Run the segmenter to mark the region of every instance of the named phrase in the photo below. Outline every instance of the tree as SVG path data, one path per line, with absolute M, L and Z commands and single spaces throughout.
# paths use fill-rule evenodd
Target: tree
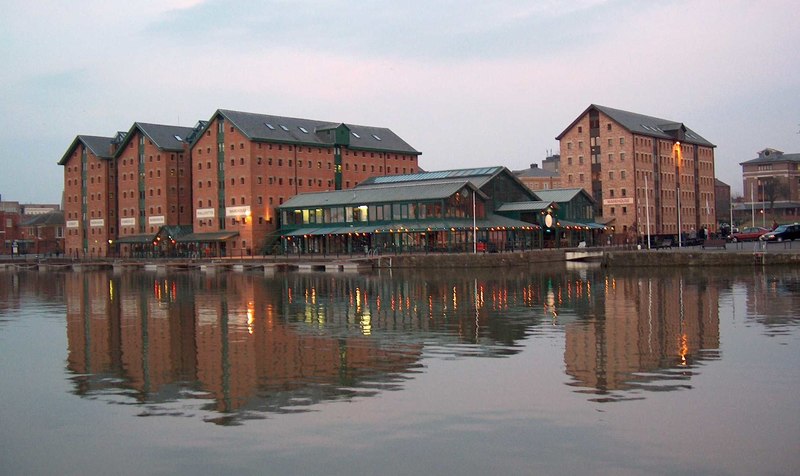
M 775 218 L 774 210 L 773 210 L 775 201 L 782 199 L 788 199 L 790 192 L 788 185 L 789 184 L 774 177 L 767 177 L 762 180 L 761 186 L 764 200 L 770 203 L 769 204 L 773 219 Z

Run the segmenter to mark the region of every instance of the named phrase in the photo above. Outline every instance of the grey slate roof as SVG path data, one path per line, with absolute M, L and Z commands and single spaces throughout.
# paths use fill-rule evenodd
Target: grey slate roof
M 800 162 L 800 153 L 793 153 L 787 154 L 775 149 L 768 148 L 759 152 L 759 157 L 751 160 L 739 163 L 740 165 L 765 163 L 788 162 Z
M 402 202 L 413 200 L 430 200 L 443 199 L 451 196 L 466 186 L 482 195 L 468 180 L 455 180 L 453 181 L 440 181 L 428 183 L 400 184 L 384 187 L 358 187 L 346 190 L 323 192 L 305 193 L 294 196 L 282 204 L 278 209 L 296 209 L 314 207 L 347 206 L 357 206 L 382 203 Z
M 178 152 L 183 151 L 186 140 L 195 130 L 191 127 L 166 125 L 135 122 L 126 134 L 124 139 L 117 149 L 117 156 L 124 151 L 128 143 L 133 137 L 134 133 L 138 130 L 151 141 L 159 149 L 165 151 L 173 151 Z
M 595 109 L 605 114 L 630 132 L 640 135 L 672 140 L 673 136 L 668 133 L 674 131 L 681 128 L 685 129 L 685 137 L 684 142 L 694 144 L 712 147 L 716 146 L 698 134 L 681 123 L 671 120 L 654 117 L 594 104 L 592 104 L 568 127 L 555 139 L 559 140 L 569 130 L 575 125 L 575 123 L 591 110 Z
M 61 165 L 65 165 L 67 161 L 79 143 L 81 143 L 96 156 L 103 159 L 111 159 L 113 156 L 111 149 L 112 137 L 107 137 L 84 135 L 78 135 L 73 141 L 57 164 Z
M 330 122 L 308 119 L 252 113 L 222 109 L 218 109 L 214 116 L 219 114 L 245 134 L 252 141 L 265 141 L 318 146 L 333 146 L 333 141 L 325 134 L 318 133 L 331 130 L 343 125 L 350 131 L 349 147 L 353 149 L 396 152 L 415 155 L 421 154 L 388 128 Z
M 44 214 L 34 215 L 29 218 L 25 219 L 21 226 L 27 227 L 42 226 L 56 226 L 65 224 L 64 211 L 60 210 L 55 210 Z
M 590 202 L 596 202 L 583 188 L 568 188 L 566 189 L 537 190 L 537 193 L 541 199 L 559 203 L 563 203 L 571 201 L 579 194 L 584 194 Z
M 526 169 L 514 171 L 513 173 L 518 177 L 543 177 L 547 178 L 558 177 L 559 173 L 554 172 L 550 171 L 537 167 L 531 167 Z

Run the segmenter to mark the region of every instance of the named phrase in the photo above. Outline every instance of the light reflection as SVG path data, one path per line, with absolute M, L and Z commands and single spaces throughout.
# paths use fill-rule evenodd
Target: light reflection
M 289 273 L 262 280 L 236 274 L 158 279 L 144 275 L 115 277 L 111 280 L 73 284 L 87 289 L 68 293 L 70 365 L 79 375 L 104 367 L 86 364 L 124 359 L 117 370 L 105 369 L 141 393 L 145 402 L 175 382 L 196 381 L 217 403 L 217 408 L 234 411 L 256 396 L 282 391 L 269 386 L 280 382 L 288 388 L 307 388 L 309 382 L 350 382 L 343 386 L 358 385 L 351 379 L 360 372 L 380 375 L 384 366 L 397 362 L 400 374 L 417 360 L 425 346 L 450 355 L 510 355 L 520 351 L 537 327 L 552 324 L 548 329 L 565 339 L 564 365 L 572 385 L 592 394 L 613 395 L 647 385 L 672 389 L 682 388 L 667 371 L 695 366 L 720 346 L 715 288 L 671 277 L 644 285 L 640 277 L 610 276 L 603 270 L 579 276 L 569 272 L 472 275 L 438 273 L 434 276 L 324 276 Z M 92 296 L 93 320 L 102 315 L 111 323 L 96 328 L 85 324 L 83 296 Z M 410 361 L 384 349 L 404 352 L 410 347 Z M 346 363 L 330 356 L 345 349 Z M 770 283 L 763 292 L 778 293 L 780 287 Z M 105 345 L 88 348 L 86 342 Z M 107 305 L 118 298 L 120 306 Z M 462 306 L 464 295 L 471 306 Z M 94 293 L 105 286 L 109 292 Z M 684 302 L 699 304 L 684 308 Z M 112 339 L 104 332 L 116 332 Z

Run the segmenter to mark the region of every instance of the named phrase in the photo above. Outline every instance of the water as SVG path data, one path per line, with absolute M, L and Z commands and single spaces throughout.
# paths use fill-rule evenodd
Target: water
M 71 273 L 0 272 L 0 465 L 2 474 L 454 474 L 800 474 L 800 269 L 614 270 L 557 268 L 544 271 L 431 271 L 382 274 L 280 273 L 273 277 L 242 273 Z

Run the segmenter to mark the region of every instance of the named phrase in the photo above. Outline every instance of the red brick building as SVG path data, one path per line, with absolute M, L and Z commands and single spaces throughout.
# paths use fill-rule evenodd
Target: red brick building
M 83 135 L 79 135 L 74 140 L 58 163 L 64 167 L 64 218 L 65 222 L 64 251 L 67 256 L 76 257 L 103 257 L 108 255 L 109 241 L 114 239 L 116 235 L 115 170 L 113 156 L 113 138 Z
M 561 180 L 559 173 L 539 168 L 538 164 L 531 164 L 530 168 L 513 172 L 515 176 L 530 189 L 534 191 L 559 189 Z
M 684 233 L 690 234 L 705 227 L 711 232 L 716 231 L 714 184 L 714 145 L 681 123 L 591 104 L 556 139 L 560 141 L 561 187 L 582 187 L 597 201 L 596 220 L 614 226 L 617 240 L 632 240 L 645 238 L 648 222 L 650 235 L 677 235 L 679 228 Z
M 20 223 L 22 241 L 26 243 L 26 252 L 39 255 L 60 255 L 64 250 L 64 229 L 65 223 L 63 210 L 54 210 L 48 212 L 24 216 L 21 225 Z
M 11 255 L 19 252 L 19 246 L 18 242 L 21 238 L 21 230 L 19 226 L 20 218 L 18 203 L 16 207 L 10 206 L 5 202 L 0 202 L 0 254 L 5 255 Z
M 756 227 L 765 224 L 769 227 L 773 222 L 782 223 L 791 223 L 800 220 L 800 172 L 800 153 L 785 153 L 776 149 L 766 148 L 758 153 L 758 157 L 754 159 L 740 163 L 742 167 L 744 206 L 739 214 L 741 223 L 750 225 L 751 219 Z M 750 212 L 755 209 L 759 216 L 752 219 Z
M 389 129 L 383 128 L 225 110 L 217 110 L 195 137 L 191 147 L 192 171 L 193 233 L 180 239 L 198 253 L 239 256 L 268 251 L 275 239 L 274 232 L 277 228 L 276 207 L 291 197 L 300 193 L 347 189 L 372 176 L 414 173 L 418 171 L 418 152 Z
M 116 197 L 118 210 L 117 244 L 119 253 L 126 257 L 135 251 L 151 250 L 158 233 L 166 226 L 190 226 L 192 213 L 191 186 L 191 164 L 189 150 L 189 140 L 195 129 L 187 127 L 151 124 L 136 122 L 121 141 L 114 155 L 117 173 Z M 170 248 L 174 244 L 164 243 L 164 248 Z

